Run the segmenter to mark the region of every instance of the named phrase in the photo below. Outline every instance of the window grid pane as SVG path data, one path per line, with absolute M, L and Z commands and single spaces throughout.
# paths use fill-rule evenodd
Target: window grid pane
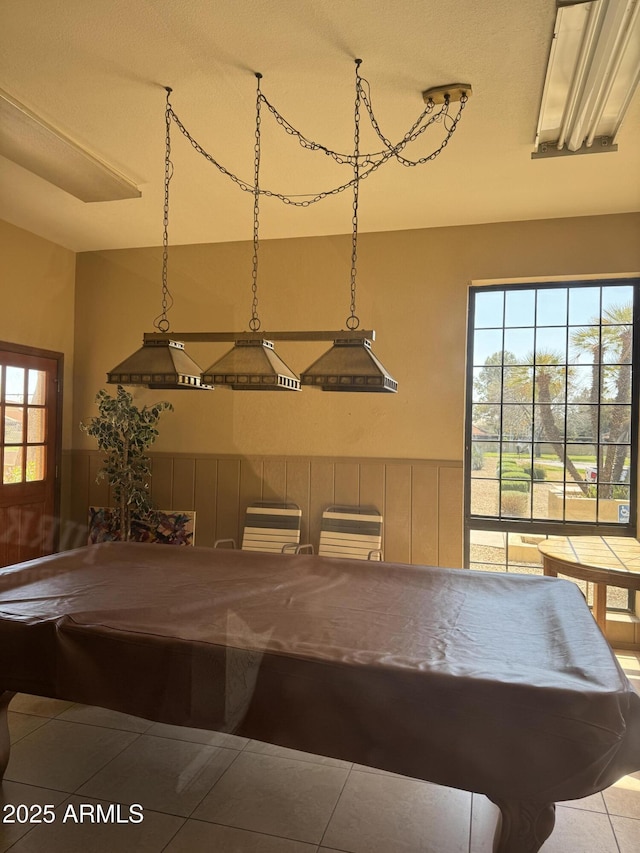
M 597 533 L 601 524 L 635 533 L 635 440 L 630 427 L 637 415 L 632 362 L 636 285 L 566 285 L 472 289 L 472 311 L 476 300 L 483 299 L 482 325 L 471 328 L 473 360 L 467 396 L 467 414 L 472 431 L 466 476 L 467 554 L 469 567 L 503 572 L 528 563 L 512 556 L 528 551 L 504 547 L 502 558 L 474 547 L 472 533 L 498 539 L 516 526 L 511 538 L 519 536 L 518 525 L 540 528 L 546 523 L 571 527 L 578 524 L 581 533 Z M 504 308 L 504 327 L 499 326 L 500 309 Z M 628 592 L 618 589 L 628 603 Z

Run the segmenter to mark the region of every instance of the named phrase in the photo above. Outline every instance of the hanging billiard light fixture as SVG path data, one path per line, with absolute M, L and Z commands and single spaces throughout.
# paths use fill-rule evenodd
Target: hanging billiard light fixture
M 359 190 L 361 181 L 393 158 L 405 166 L 415 167 L 431 162 L 444 150 L 456 129 L 471 92 L 469 84 L 459 84 L 434 87 L 421 92 L 425 107 L 406 133 L 395 143 L 385 137 L 373 112 L 368 83 L 359 73 L 361 60 L 357 58 L 355 73 L 354 153 L 341 153 L 306 137 L 289 122 L 261 92 L 261 74 L 256 74 L 257 84 L 253 183 L 247 182 L 217 161 L 190 133 L 174 111 L 169 96 L 172 90 L 166 86 L 164 212 L 162 280 L 162 311 L 153 323 L 157 331 L 143 334 L 143 347 L 108 373 L 108 383 L 132 384 L 165 389 L 211 389 L 215 383 L 239 390 L 300 390 L 301 380 L 275 353 L 273 341 L 333 341 L 333 347 L 302 373 L 302 384 L 324 390 L 396 393 L 398 384 L 372 352 L 375 331 L 362 329 L 356 311 L 356 292 Z M 248 331 L 214 332 L 171 332 L 167 314 L 173 301 L 167 285 L 169 202 L 169 187 L 173 172 L 170 131 L 172 120 L 194 150 L 244 191 L 253 196 L 253 226 L 252 305 Z M 326 331 L 262 331 L 258 309 L 259 206 L 261 194 L 295 207 L 305 207 L 349 189 L 353 188 L 350 313 L 346 321 L 346 329 Z M 319 192 L 292 195 L 260 187 L 261 131 L 261 107 L 263 103 L 278 124 L 306 150 L 321 151 L 339 164 L 353 164 L 353 174 L 348 182 Z M 234 342 L 233 348 L 204 371 L 184 352 L 184 342 L 217 343 Z M 425 156 L 412 160 L 404 156 L 405 149 L 436 123 L 444 128 L 444 136 L 438 147 Z M 360 153 L 360 108 L 362 103 L 383 146 L 381 151 Z M 460 105 L 456 116 L 449 113 L 450 104 L 457 101 Z
M 260 334 L 261 322 L 258 315 L 258 263 L 259 241 L 260 166 L 261 152 L 261 100 L 260 81 L 263 76 L 256 72 L 257 86 L 254 158 L 252 291 L 252 305 L 249 327 L 253 335 L 236 340 L 233 348 L 202 373 L 202 383 L 229 386 L 235 390 L 272 391 L 296 391 L 300 389 L 300 380 L 275 352 L 273 343 Z
M 154 389 L 177 390 L 191 389 L 198 390 L 213 390 L 210 386 L 205 385 L 201 379 L 201 369 L 185 351 L 183 342 L 170 338 L 170 323 L 167 317 L 167 313 L 173 302 L 168 286 L 168 246 L 169 192 L 170 182 L 173 175 L 173 164 L 171 160 L 171 109 L 169 97 L 172 89 L 166 86 L 165 131 L 165 162 L 164 185 L 162 274 L 162 311 L 153 324 L 159 332 L 167 335 L 166 339 L 150 340 L 144 339 L 142 347 L 107 373 L 107 384 L 140 385 Z
M 370 339 L 354 339 L 345 337 L 335 339 L 332 347 L 301 374 L 302 383 L 306 386 L 317 387 L 325 391 L 350 391 L 392 393 L 397 392 L 398 384 L 372 352 Z M 356 92 L 354 117 L 353 192 L 352 241 L 350 283 L 351 300 L 350 305 L 350 313 L 345 323 L 350 332 L 357 330 L 360 322 L 356 312 L 356 291 L 359 193 L 360 181 L 360 118 L 361 80 L 359 69 L 362 60 L 356 58 Z

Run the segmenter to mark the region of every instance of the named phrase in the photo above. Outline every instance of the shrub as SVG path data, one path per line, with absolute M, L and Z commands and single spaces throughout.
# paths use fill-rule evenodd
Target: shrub
M 528 493 L 530 488 L 529 481 L 502 479 L 502 492 L 521 492 Z
M 533 468 L 533 480 L 546 480 L 546 470 L 544 466 L 536 465 Z M 532 471 L 531 466 L 525 466 L 523 469 L 524 473 L 530 476 Z
M 528 500 L 526 496 L 514 491 L 503 493 L 501 497 L 501 506 L 502 514 L 509 516 L 522 517 L 526 515 L 529 504 Z
M 507 460 L 503 460 L 501 464 L 497 465 L 496 470 L 496 475 L 501 476 L 504 472 L 511 471 L 516 471 L 521 470 L 515 460 L 505 459 Z
M 471 466 L 472 470 L 481 470 L 484 465 L 484 453 L 481 447 L 476 444 L 472 444 L 471 462 Z
M 506 471 L 501 475 L 502 489 L 505 490 L 529 492 L 530 488 L 530 481 L 524 477 L 526 477 L 525 473 L 523 469 L 511 470 Z

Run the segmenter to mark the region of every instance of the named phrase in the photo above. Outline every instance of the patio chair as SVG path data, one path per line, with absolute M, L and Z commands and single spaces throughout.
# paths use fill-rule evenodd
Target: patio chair
M 277 502 L 258 502 L 247 506 L 241 548 L 245 550 L 267 552 L 298 553 L 309 550 L 311 546 L 300 545 L 301 510 L 296 504 Z M 214 547 L 237 547 L 235 539 L 219 539 L 214 542 Z
M 362 560 L 383 560 L 382 531 L 383 517 L 375 507 L 330 506 L 323 513 L 318 554 L 322 556 L 335 557 L 343 557 Z

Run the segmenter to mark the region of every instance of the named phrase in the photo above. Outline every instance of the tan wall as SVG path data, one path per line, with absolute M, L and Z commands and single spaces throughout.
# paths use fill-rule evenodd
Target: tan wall
M 0 292 L 2 296 L 0 311 L 0 340 L 57 352 L 64 353 L 63 414 L 62 445 L 67 450 L 72 446 L 74 327 L 75 253 L 22 229 L 0 220 Z M 63 518 L 69 514 L 70 488 L 70 456 L 66 451 L 62 456 L 61 509 Z
M 157 452 L 238 457 L 334 458 L 462 461 L 463 455 L 466 314 L 469 283 L 474 280 L 626 273 L 640 269 L 640 215 L 625 215 L 497 224 L 360 235 L 357 307 L 362 327 L 377 330 L 375 352 L 399 383 L 398 395 L 334 394 L 307 389 L 298 393 L 182 392 L 134 391 L 140 404 L 170 398 L 176 410 L 163 416 Z M 138 348 L 160 309 L 161 252 L 156 248 L 88 253 L 78 255 L 76 353 L 75 422 L 95 414 L 94 393 L 105 384 L 105 373 Z M 349 308 L 349 236 L 266 241 L 261 244 L 259 294 L 263 329 L 327 329 L 343 327 Z M 170 317 L 173 331 L 245 330 L 250 315 L 251 249 L 249 242 L 175 247 L 170 250 L 169 284 L 176 302 Z M 441 537 L 449 530 L 451 542 L 461 542 L 462 477 L 449 495 L 449 513 L 440 517 Z M 278 353 L 297 372 L 307 367 L 326 347 L 322 344 L 279 344 Z M 228 344 L 190 346 L 191 355 L 205 369 L 226 351 Z M 72 437 L 76 450 L 89 451 L 96 446 L 79 429 Z M 460 554 L 449 557 L 449 565 L 459 564 Z M 387 509 L 399 517 L 396 506 Z
M 334 394 L 309 389 L 296 393 L 244 393 L 221 389 L 209 393 L 136 391 L 136 398 L 146 403 L 170 396 L 176 410 L 164 419 L 157 450 L 205 453 L 347 456 L 462 459 L 467 295 L 470 280 L 493 278 L 627 272 L 640 268 L 640 215 L 621 215 L 547 221 L 523 222 L 362 235 L 359 249 L 358 310 L 362 326 L 378 331 L 374 351 L 399 383 L 398 395 Z M 76 348 L 78 356 L 75 376 L 76 420 L 92 415 L 95 392 L 105 384 L 105 373 L 138 348 L 160 309 L 160 249 L 142 249 L 88 253 L 78 255 Z M 263 329 L 327 329 L 343 327 L 349 308 L 349 240 L 347 236 L 264 241 L 261 246 L 259 302 Z M 251 248 L 248 242 L 175 247 L 170 250 L 170 285 L 176 302 L 170 317 L 173 330 L 245 330 L 250 315 Z M 320 344 L 281 344 L 276 349 L 295 372 L 306 368 L 327 346 Z M 229 348 L 224 344 L 190 346 L 192 356 L 205 369 Z M 74 446 L 90 449 L 92 440 L 78 431 L 74 436 Z
M 0 284 L 2 299 L 0 311 L 0 340 L 64 353 L 63 447 L 68 448 L 72 445 L 72 426 L 74 329 L 75 253 L 26 231 L 0 220 Z

